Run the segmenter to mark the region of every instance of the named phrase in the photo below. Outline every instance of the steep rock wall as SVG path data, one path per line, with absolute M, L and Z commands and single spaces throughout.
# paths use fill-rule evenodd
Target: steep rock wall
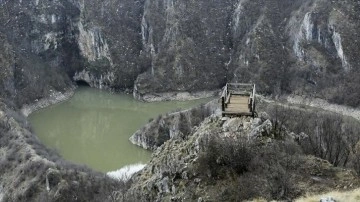
M 358 22 L 356 13 L 360 6 L 354 1 L 274 1 L 262 1 L 239 1 L 234 16 L 232 34 L 234 43 L 229 74 L 233 74 L 233 80 L 243 82 L 254 82 L 258 84 L 260 92 L 274 95 L 288 93 L 313 96 L 344 103 L 335 97 L 345 96 L 358 97 L 354 89 L 358 88 L 354 81 L 353 75 L 358 73 L 359 58 L 352 55 L 359 52 L 358 39 Z M 344 102 L 348 104 L 356 106 L 355 102 Z
M 120 0 L 112 1 L 108 0 L 102 1 L 92 0 L 88 1 L 82 0 L 77 1 L 79 9 L 81 13 L 79 22 L 76 23 L 79 30 L 79 37 L 78 44 L 80 48 L 81 55 L 86 59 L 82 69 L 76 73 L 74 79 L 84 79 L 80 74 L 88 75 L 90 85 L 99 88 L 108 88 L 121 89 L 132 88 L 135 80 L 138 75 L 143 72 L 145 68 L 141 56 L 141 51 L 142 47 L 141 40 L 141 21 L 143 10 L 143 0 L 137 1 L 130 1 Z
M 356 100 L 359 95 L 355 93 L 358 89 L 356 75 L 359 58 L 354 55 L 359 52 L 358 15 L 359 5 L 353 1 L 283 1 L 277 0 L 265 1 L 261 0 L 213 1 L 184 2 L 169 0 L 145 1 L 143 18 L 141 24 L 143 50 L 149 61 L 149 66 L 146 72 L 140 75 L 135 82 L 135 93 L 140 97 L 145 94 L 168 91 L 186 91 L 217 88 L 227 82 L 233 81 L 240 82 L 254 82 L 258 84 L 260 93 L 276 95 L 292 93 L 300 95 L 309 95 L 322 98 L 344 104 L 355 106 L 359 104 Z M 341 100 L 344 96 L 351 97 L 351 100 Z
M 228 23 L 232 12 L 232 8 L 235 1 L 231 0 L 221 1 L 216 0 L 206 1 L 183 1 L 169 0 L 151 1 L 149 0 L 145 2 L 144 15 L 142 21 L 142 41 L 144 46 L 144 50 L 151 61 L 150 67 L 147 72 L 139 76 L 136 82 L 136 88 L 139 94 L 155 92 L 174 91 L 196 91 L 206 89 L 214 89 L 222 87 L 226 82 L 226 69 L 225 64 L 228 60 L 229 54 L 229 37 L 228 33 L 229 27 Z
M 3 74 L 0 79 L 1 91 L 1 96 L 10 104 L 15 101 L 14 107 L 33 102 L 37 99 L 50 95 L 52 91 L 65 91 L 72 87 L 72 80 L 86 80 L 92 87 L 122 89 L 131 88 L 137 76 L 143 70 L 139 65 L 139 56 L 141 47 L 140 22 L 143 7 L 141 1 L 136 2 L 120 1 L 82 1 L 78 0 L 50 1 L 36 0 L 32 1 L 0 1 L 0 25 L 1 44 L 0 57 L 0 67 Z
M 134 89 L 137 99 L 149 94 L 169 92 L 191 92 L 218 89 L 226 83 L 232 81 L 257 83 L 261 93 L 275 95 L 292 93 L 300 95 L 309 95 L 353 106 L 359 105 L 358 67 L 359 63 L 359 4 L 351 0 L 326 1 L 322 0 L 311 1 L 249 0 L 204 1 L 151 0 L 129 1 L 122 0 L 110 1 L 86 0 L 43 1 L 39 0 L 14 2 L 15 1 L 1 1 L 0 30 L 1 42 L 1 70 L 10 76 L 2 75 L 1 82 L 3 89 L 1 96 L 20 105 L 48 95 L 50 90 L 63 91 L 70 86 L 72 80 L 84 80 L 91 86 L 99 88 L 111 88 L 117 90 Z M 352 98 L 345 100 L 343 95 Z
M 2 58 L 0 65 L 1 72 L 6 72 L 6 76 L 0 78 L 0 84 L 2 88 L 1 95 L 9 104 L 13 100 L 17 106 L 27 103 L 34 102 L 34 100 L 47 95 L 51 93 L 51 90 L 63 91 L 71 85 L 71 81 L 66 75 L 78 66 L 78 60 L 79 56 L 76 51 L 77 47 L 72 45 L 77 40 L 73 37 L 75 31 L 70 20 L 80 12 L 79 11 L 66 6 L 63 2 L 57 1 L 0 1 L 0 33 L 2 39 L 0 54 Z

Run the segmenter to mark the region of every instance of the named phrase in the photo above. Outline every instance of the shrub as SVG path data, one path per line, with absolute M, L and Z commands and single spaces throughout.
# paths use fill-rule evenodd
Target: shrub
M 165 142 L 170 139 L 169 128 L 165 125 L 166 126 L 160 125 L 158 129 L 158 134 L 156 140 L 156 146 L 158 147 L 160 146 Z
M 352 152 L 353 152 L 351 158 L 352 167 L 360 177 L 360 141 L 359 141 L 354 148 Z
M 190 134 L 191 130 L 191 126 L 185 114 L 184 113 L 180 113 L 179 124 L 178 129 L 179 127 L 179 131 L 183 133 L 186 136 Z
M 248 166 L 253 157 L 250 145 L 246 140 L 241 139 L 235 140 L 227 138 L 228 139 L 223 139 L 216 134 L 212 134 L 204 147 L 206 149 L 199 158 L 198 163 L 198 169 L 197 167 L 199 173 L 207 174 L 208 176 L 217 177 L 221 178 L 224 170 L 231 169 L 231 172 L 234 172 L 240 175 L 248 170 Z
M 305 108 L 301 109 L 276 106 L 269 106 L 268 112 L 272 119 L 273 125 L 275 129 L 274 133 L 280 135 L 292 130 L 297 134 L 303 133 L 307 135 L 307 138 L 303 137 L 297 140 L 305 153 L 311 155 L 327 160 L 335 166 L 340 166 L 347 167 L 351 162 L 350 154 L 354 152 L 355 145 L 360 139 L 359 133 L 360 129 L 360 122 L 352 118 L 337 114 L 321 110 L 311 111 Z
M 192 108 L 190 112 L 191 112 L 191 124 L 192 126 L 196 126 L 200 124 L 205 118 L 211 115 L 211 112 L 209 108 L 204 105 L 206 104 L 202 104 L 198 107 Z
M 303 153 L 300 146 L 294 142 L 289 140 L 273 140 L 273 142 L 265 144 L 257 144 L 242 138 L 235 139 L 222 137 L 216 134 L 213 134 L 206 139 L 202 141 L 203 152 L 199 156 L 196 167 L 196 171 L 201 177 L 206 179 L 213 183 L 217 183 L 216 179 L 236 180 L 236 185 L 229 187 L 228 195 L 232 196 L 227 200 L 231 201 L 236 200 L 240 201 L 253 199 L 255 197 L 262 197 L 268 200 L 290 200 L 301 194 L 300 190 L 295 186 L 294 175 L 297 175 L 297 171 L 300 164 L 300 157 Z

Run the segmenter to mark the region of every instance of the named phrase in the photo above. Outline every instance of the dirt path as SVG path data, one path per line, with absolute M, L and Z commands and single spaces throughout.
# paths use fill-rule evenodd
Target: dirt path
M 291 104 L 299 104 L 306 105 L 311 107 L 320 108 L 329 111 L 352 117 L 358 120 L 360 120 L 360 108 L 354 108 L 342 105 L 332 104 L 324 100 L 315 98 L 303 98 L 299 96 L 288 96 L 287 98 L 287 102 Z
M 284 100 L 277 102 L 276 100 L 269 98 L 261 96 L 258 96 L 262 101 L 270 103 L 273 103 L 278 102 L 276 103 L 283 106 L 292 107 L 296 107 L 290 105 L 299 105 L 299 107 L 304 105 L 307 106 L 325 110 L 328 111 L 340 114 L 346 116 L 352 117 L 360 121 L 360 108 L 354 108 L 342 105 L 333 104 L 326 101 L 326 100 L 315 98 L 304 98 L 300 96 L 296 96 L 292 95 L 291 96 L 287 96 Z

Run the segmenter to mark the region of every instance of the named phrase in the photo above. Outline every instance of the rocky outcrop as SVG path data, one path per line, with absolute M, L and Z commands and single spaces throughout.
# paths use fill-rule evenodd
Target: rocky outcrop
M 152 201 L 204 201 L 223 200 L 232 201 L 236 199 L 249 200 L 262 197 L 269 201 L 275 198 L 291 200 L 305 191 L 311 191 L 315 192 L 337 186 L 342 187 L 352 183 L 359 183 L 351 172 L 332 167 L 328 162 L 317 158 L 303 155 L 289 133 L 280 138 L 274 136 L 273 131 L 274 127 L 270 120 L 254 119 L 245 117 L 230 119 L 224 122 L 218 116 L 211 116 L 195 129 L 192 134 L 184 138 L 173 138 L 166 142 L 155 151 L 151 160 L 142 172 L 133 177 L 134 181 L 126 196 L 129 200 Z M 246 169 L 240 173 L 236 170 L 241 165 L 240 159 L 246 163 Z M 275 186 L 278 191 L 278 196 L 266 194 Z M 281 159 L 286 159 L 287 171 L 281 171 L 283 163 Z M 237 151 L 245 146 L 253 152 L 246 155 L 247 150 Z M 271 178 L 283 179 L 284 175 L 288 181 L 278 181 Z M 281 192 L 281 186 L 285 186 L 287 191 Z M 217 147 L 225 142 L 223 146 L 219 146 L 219 150 L 210 150 Z M 347 176 L 340 179 L 338 175 Z M 229 157 L 234 164 L 228 162 Z M 241 157 L 235 157 L 237 153 Z M 255 155 L 259 151 L 259 156 Z M 310 175 L 304 173 L 311 173 Z
M 88 1 L 80 0 L 73 3 L 79 9 L 80 13 L 76 26 L 79 30 L 78 40 L 77 43 L 80 48 L 81 55 L 86 59 L 80 71 L 76 72 L 80 75 L 83 70 L 88 74 L 90 79 L 89 84 L 95 87 L 120 89 L 132 88 L 135 80 L 138 75 L 143 72 L 147 65 L 141 54 L 142 49 L 141 30 L 141 22 L 144 6 L 144 1 L 123 1 L 119 0 L 115 1 L 106 0 L 104 1 L 92 0 Z
M 183 138 L 191 134 L 193 127 L 197 126 L 207 117 L 213 114 L 217 114 L 221 113 L 217 100 L 213 100 L 208 103 L 186 110 L 172 113 L 160 116 L 150 122 L 134 133 L 129 139 L 132 143 L 141 147 L 145 149 L 155 150 L 165 142 L 170 139 L 174 139 Z

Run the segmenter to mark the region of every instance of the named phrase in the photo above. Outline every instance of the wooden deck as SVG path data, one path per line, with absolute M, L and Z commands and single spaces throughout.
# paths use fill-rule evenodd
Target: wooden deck
M 225 108 L 224 114 L 233 115 L 237 114 L 242 115 L 246 115 L 251 116 L 252 114 L 252 113 L 249 108 L 249 102 L 250 96 L 236 95 L 232 94 L 231 96 L 230 94 L 230 99 Z
M 255 105 L 254 101 L 255 91 L 255 85 L 245 84 L 227 84 L 224 90 L 222 97 L 222 115 L 225 116 L 254 116 L 255 114 Z M 237 88 L 232 88 L 234 86 Z

